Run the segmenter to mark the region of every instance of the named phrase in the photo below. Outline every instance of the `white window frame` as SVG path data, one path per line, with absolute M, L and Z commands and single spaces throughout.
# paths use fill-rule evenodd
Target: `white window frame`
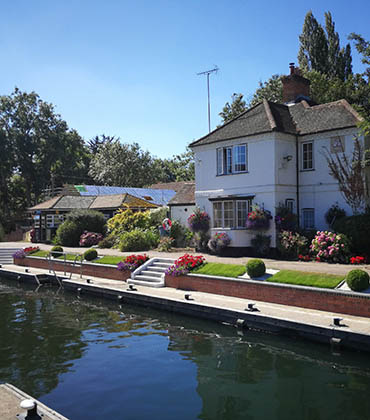
M 233 146 L 229 146 L 216 149 L 216 171 L 218 176 L 225 175 L 244 173 L 248 172 L 248 149 L 247 144 L 243 143 L 244 144 L 238 144 Z M 237 162 L 236 157 L 243 154 L 238 150 L 244 149 L 244 162 L 240 161 Z M 237 170 L 236 167 L 238 165 L 245 165 L 245 170 Z
M 301 170 L 304 171 L 309 171 L 314 170 L 314 142 L 312 141 L 306 141 L 301 144 L 301 151 L 302 155 L 301 160 Z M 306 145 L 310 145 L 309 144 L 311 145 L 311 166 L 305 168 L 305 153 L 304 149 Z
M 250 212 L 252 200 L 250 199 L 246 199 L 242 200 L 225 200 L 213 201 L 213 229 L 224 229 L 233 230 L 246 229 L 246 222 L 248 213 Z M 231 223 L 225 223 L 225 203 L 232 203 L 232 219 Z M 246 210 L 245 219 L 239 224 L 239 207 L 241 203 L 246 203 Z M 221 205 L 221 218 L 216 218 L 215 211 L 215 205 Z M 222 223 L 215 223 L 219 221 Z M 230 220 L 230 218 L 226 220 Z
M 302 228 L 305 229 L 315 229 L 315 209 L 313 208 L 305 208 L 303 209 L 302 210 Z M 309 216 L 310 214 L 310 219 L 312 219 L 312 223 L 313 224 L 309 225 L 306 223 L 308 214 Z

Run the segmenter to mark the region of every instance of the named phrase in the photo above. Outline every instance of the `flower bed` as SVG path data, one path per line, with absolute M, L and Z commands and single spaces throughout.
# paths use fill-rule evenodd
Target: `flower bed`
M 124 260 L 119 263 L 118 262 L 117 269 L 120 271 L 128 271 L 132 272 L 147 261 L 149 260 L 149 256 L 145 254 L 141 255 L 137 255 L 133 254 L 134 255 L 127 256 Z
M 194 256 L 186 254 L 177 260 L 176 260 L 174 264 L 166 270 L 166 275 L 178 276 L 186 274 L 195 268 L 199 267 L 205 262 L 205 258 L 202 256 Z

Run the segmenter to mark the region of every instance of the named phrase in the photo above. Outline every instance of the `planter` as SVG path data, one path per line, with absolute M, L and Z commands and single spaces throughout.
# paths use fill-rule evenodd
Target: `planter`
M 125 281 L 130 278 L 131 274 L 130 270 L 124 271 L 119 271 L 116 266 L 84 262 L 82 267 L 82 276 L 91 276 L 105 278 L 114 280 Z M 14 264 L 22 266 L 38 268 L 49 270 L 50 268 L 48 260 L 44 258 L 30 256 L 22 259 L 14 258 Z M 71 273 L 77 274 L 81 274 L 81 269 L 80 265 L 73 266 L 73 262 L 67 261 L 65 265 L 64 262 L 53 259 L 53 268 L 55 271 L 62 272 L 66 271 L 67 274 Z
M 328 289 L 323 289 L 257 281 L 232 278 L 214 277 L 203 275 L 190 274 L 176 277 L 165 275 L 165 286 L 190 291 L 197 291 L 254 300 L 319 310 L 330 312 L 347 314 L 357 316 L 370 317 L 370 295 L 352 292 L 346 292 Z

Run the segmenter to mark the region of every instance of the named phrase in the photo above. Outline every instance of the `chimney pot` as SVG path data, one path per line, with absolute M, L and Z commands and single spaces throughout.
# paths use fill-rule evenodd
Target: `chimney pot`
M 292 63 L 289 63 L 290 71 L 290 75 L 294 74 L 295 66 L 294 62 L 290 62 Z

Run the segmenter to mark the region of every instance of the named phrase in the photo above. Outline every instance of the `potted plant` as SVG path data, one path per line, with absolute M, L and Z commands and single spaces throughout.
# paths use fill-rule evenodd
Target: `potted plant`
M 270 220 L 272 219 L 271 212 L 268 211 L 263 208 L 261 208 L 257 205 L 256 205 L 252 207 L 252 211 L 248 213 L 246 224 L 247 229 L 254 230 L 266 230 L 269 228 L 270 224 Z

